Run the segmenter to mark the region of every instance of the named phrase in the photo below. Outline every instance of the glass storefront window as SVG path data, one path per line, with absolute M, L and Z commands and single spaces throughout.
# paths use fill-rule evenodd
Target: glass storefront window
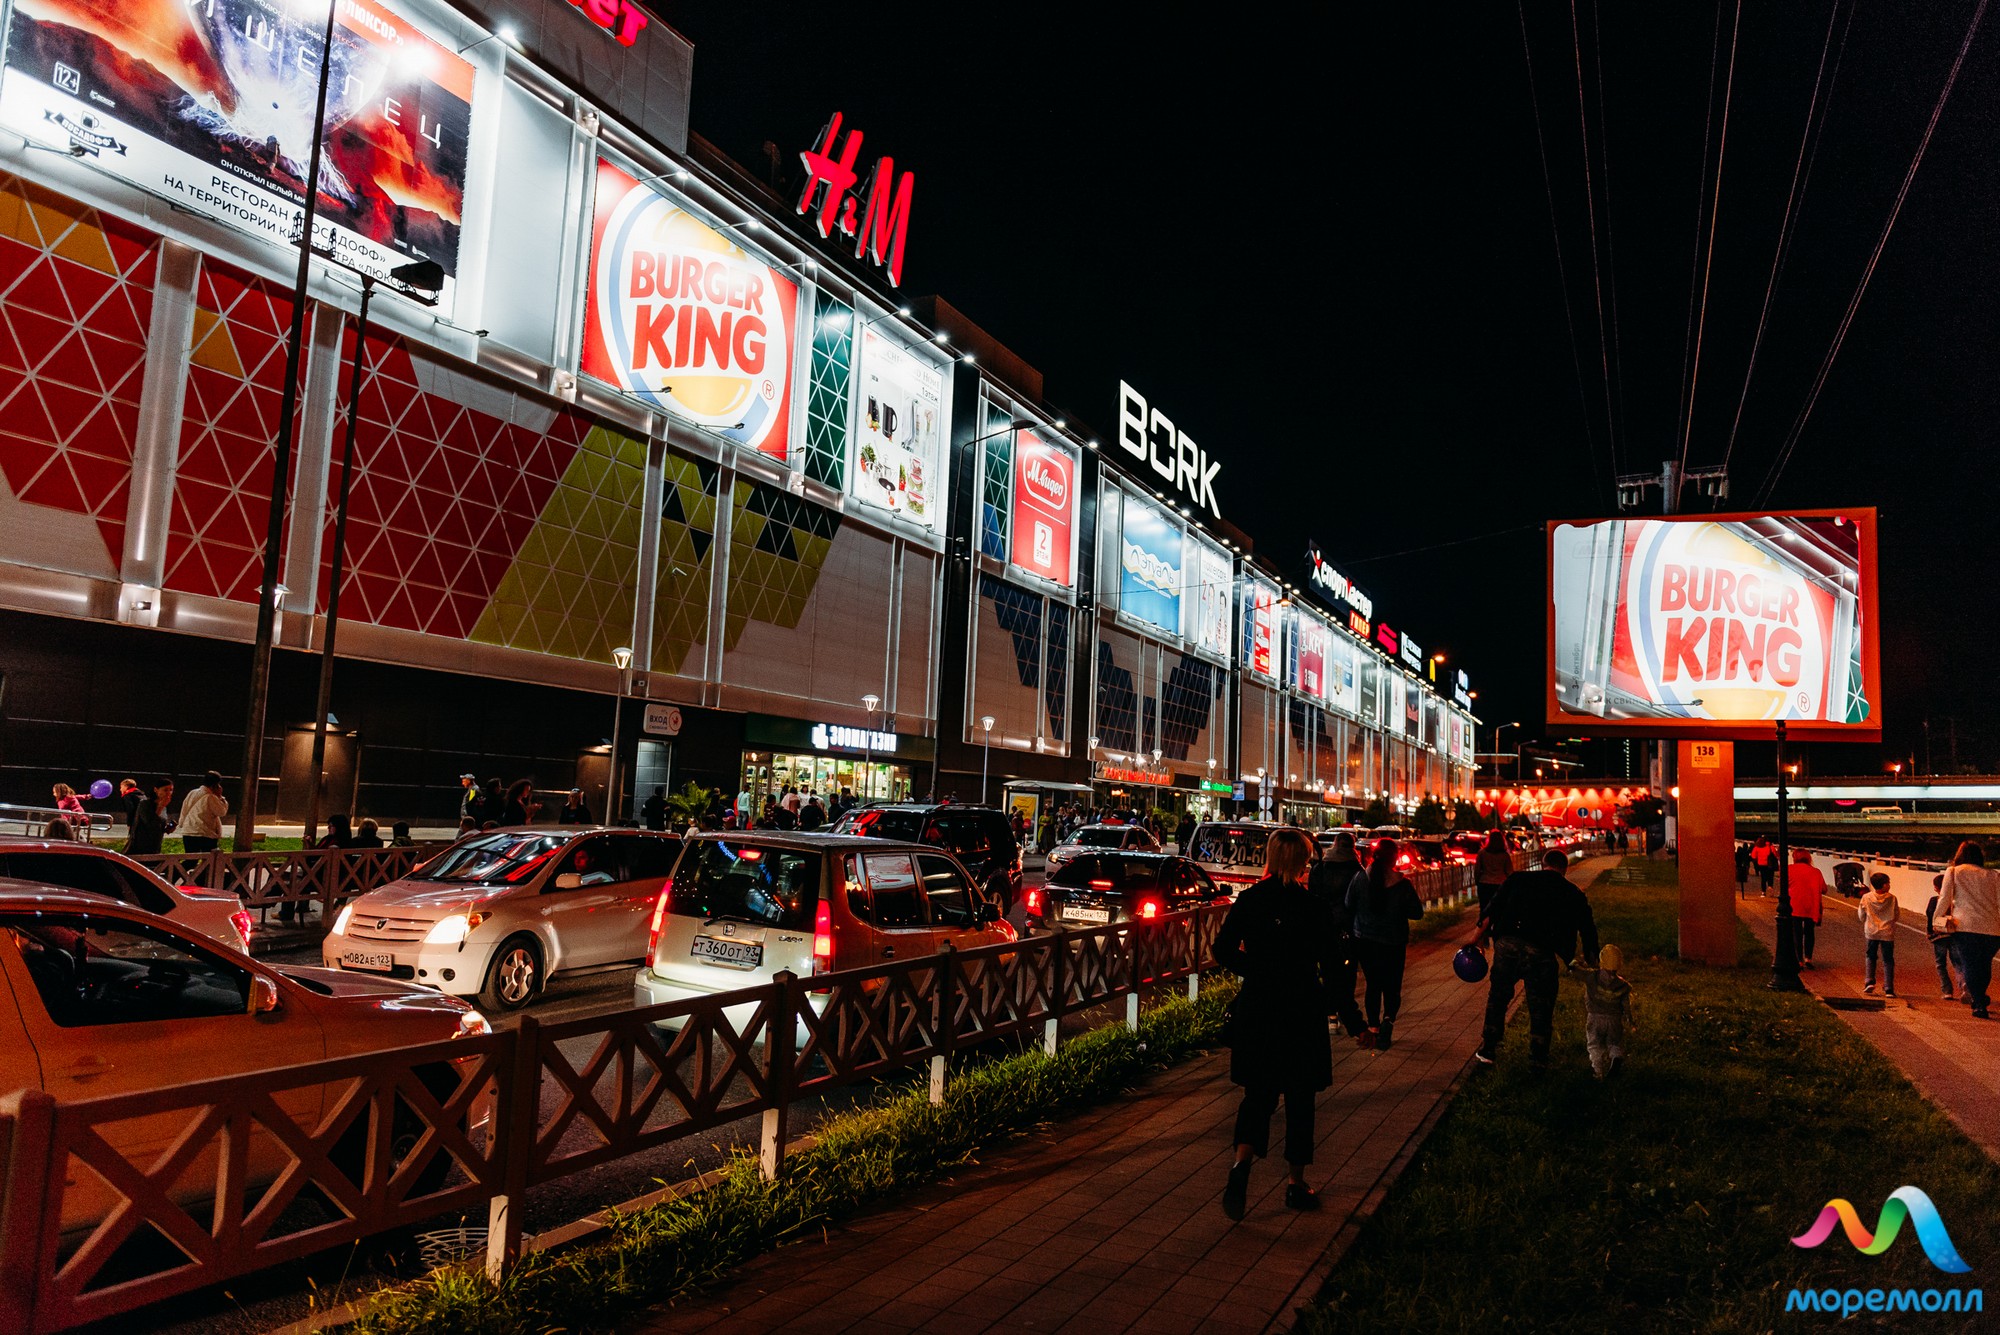
M 741 788 L 751 794 L 752 811 L 761 811 L 766 797 L 777 797 L 788 787 L 803 794 L 818 793 L 829 802 L 845 788 L 851 790 L 859 801 L 908 801 L 912 793 L 912 777 L 909 767 L 888 762 L 866 761 L 861 757 L 765 752 L 745 752 Z

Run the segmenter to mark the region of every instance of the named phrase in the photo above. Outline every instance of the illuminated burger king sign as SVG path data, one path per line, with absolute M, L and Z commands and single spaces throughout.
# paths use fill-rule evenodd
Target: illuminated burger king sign
M 581 367 L 589 375 L 749 447 L 783 459 L 789 447 L 792 354 L 798 304 L 798 286 L 669 196 L 643 186 L 621 169 L 600 160 Z
M 1558 525 L 1552 534 L 1554 683 L 1557 707 L 1566 718 L 1585 713 L 1609 720 L 1682 720 L 1696 727 L 1776 722 L 1848 732 L 1880 729 L 1871 704 L 1875 657 L 1869 601 L 1873 591 L 1872 534 L 1864 563 L 1861 523 L 1872 529 L 1873 514 L 1611 521 L 1587 525 Z

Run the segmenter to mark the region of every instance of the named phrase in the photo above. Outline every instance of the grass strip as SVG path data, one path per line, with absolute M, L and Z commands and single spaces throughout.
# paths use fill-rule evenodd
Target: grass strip
M 1039 1049 L 968 1065 L 948 1080 L 943 1104 L 931 1105 L 926 1082 L 889 1093 L 871 1107 L 830 1117 L 814 1129 L 815 1144 L 788 1159 L 781 1182 L 765 1183 L 753 1153 L 737 1152 L 710 1189 L 616 1217 L 604 1242 L 525 1257 L 495 1284 L 476 1265 L 449 1266 L 379 1298 L 353 1325 L 365 1335 L 525 1335 L 606 1328 L 636 1309 L 680 1296 L 786 1239 L 913 1187 L 937 1180 L 985 1147 L 1121 1092 L 1147 1073 L 1214 1046 L 1234 982 L 1206 982 L 1197 1002 L 1176 996 L 1145 1011 L 1137 1035 L 1121 1024 L 1103 1027 L 1063 1044 L 1052 1058 Z
M 1557 1012 L 1555 1070 L 1537 1080 L 1526 1067 L 1526 1015 L 1517 1013 L 1496 1069 L 1472 1076 L 1298 1325 L 1302 1332 L 1535 1332 L 1546 1335 L 1607 1331 L 1764 1332 L 1828 1319 L 1783 1312 L 1791 1289 L 1974 1289 L 2000 1258 L 1993 1203 L 2000 1198 L 2000 1170 L 1877 1051 L 1810 996 L 1767 991 L 1769 953 L 1743 930 L 1744 968 L 1724 971 L 1678 961 L 1673 867 L 1634 858 L 1600 878 L 1590 893 L 1602 937 L 1623 947 L 1640 1019 L 1620 1078 L 1594 1081 L 1582 1047 L 1582 987 L 1565 979 Z M 1887 1194 L 1908 1183 L 1931 1195 L 1972 1274 L 1933 1270 L 1910 1230 L 1879 1257 L 1859 1254 L 1839 1233 L 1814 1251 L 1793 1246 L 1831 1198 L 1849 1198 L 1871 1230 Z M 1992 1316 L 1903 1316 L 1932 1330 L 1980 1329 Z

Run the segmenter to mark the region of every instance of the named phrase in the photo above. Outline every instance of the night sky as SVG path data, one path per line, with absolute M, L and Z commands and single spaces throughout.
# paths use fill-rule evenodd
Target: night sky
M 1729 75 L 1734 6 L 1596 10 L 1534 1 L 1523 11 L 1549 171 L 1545 187 L 1521 19 L 1515 6 L 1352 7 L 1305 25 L 1216 6 L 1198 28 L 1159 10 L 1121 9 L 1117 27 L 1086 5 L 739 6 L 704 2 L 658 6 L 695 44 L 693 127 L 742 162 L 759 165 L 768 139 L 793 163 L 834 109 L 918 178 L 904 291 L 939 293 L 1046 374 L 1048 397 L 1111 433 L 1120 377 L 1140 387 L 1225 466 L 1216 485 L 1224 513 L 1301 582 L 1308 537 L 1374 595 L 1379 616 L 1470 670 L 1487 726 L 1517 718 L 1542 735 L 1542 521 L 1611 513 L 1613 472 L 1654 471 L 1681 452 L 1689 380 L 1688 465 L 1731 464 L 1732 508 L 1752 508 L 1805 403 L 1971 22 L 1975 4 L 1744 6 Z M 2000 14 L 1985 16 L 1837 360 L 1767 504 L 1775 508 L 1867 504 L 1881 507 L 1885 746 L 1809 748 L 1810 773 L 1868 773 L 1922 753 L 1928 715 L 1932 767 L 2000 764 L 2000 712 L 1981 649 L 2000 614 L 1990 442 L 1996 409 L 1995 222 L 2000 219 Z M 1747 368 L 1819 71 L 1819 104 L 1792 230 L 1746 396 Z M 1579 123 L 1579 52 L 1596 218 L 1593 239 Z M 1689 339 L 1704 267 L 1707 292 L 1697 373 Z M 1766 748 L 1744 752 L 1739 772 L 1769 772 Z

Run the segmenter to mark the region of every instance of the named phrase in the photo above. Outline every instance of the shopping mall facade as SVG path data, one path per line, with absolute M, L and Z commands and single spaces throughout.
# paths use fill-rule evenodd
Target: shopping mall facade
M 807 143 L 828 182 L 783 194 L 688 132 L 691 45 L 630 0 L 340 0 L 317 239 L 339 263 L 315 264 L 307 312 L 260 809 L 293 818 L 304 808 L 362 275 L 429 261 L 435 305 L 381 281 L 361 357 L 325 797 L 330 809 L 425 821 L 450 817 L 461 771 L 587 789 L 601 812 L 615 736 L 622 803 L 667 782 L 1052 802 L 1075 800 L 1247 814 L 1264 807 L 1322 824 L 1371 801 L 1471 795 L 1475 724 L 1466 685 L 1380 621 L 1368 599 L 1323 561 L 1269 560 L 1227 520 L 1228 454 L 1187 438 L 1138 372 L 1080 419 L 1044 402 L 1040 373 L 940 299 L 907 299 L 894 286 L 923 218 L 905 173 L 832 128 Z M 9 7 L 0 118 L 0 802 L 40 801 L 52 782 L 239 770 L 296 261 L 302 163 L 324 35 L 256 5 L 168 6 L 143 30 L 115 0 L 42 0 Z M 277 121 L 244 111 L 252 87 L 293 99 Z

